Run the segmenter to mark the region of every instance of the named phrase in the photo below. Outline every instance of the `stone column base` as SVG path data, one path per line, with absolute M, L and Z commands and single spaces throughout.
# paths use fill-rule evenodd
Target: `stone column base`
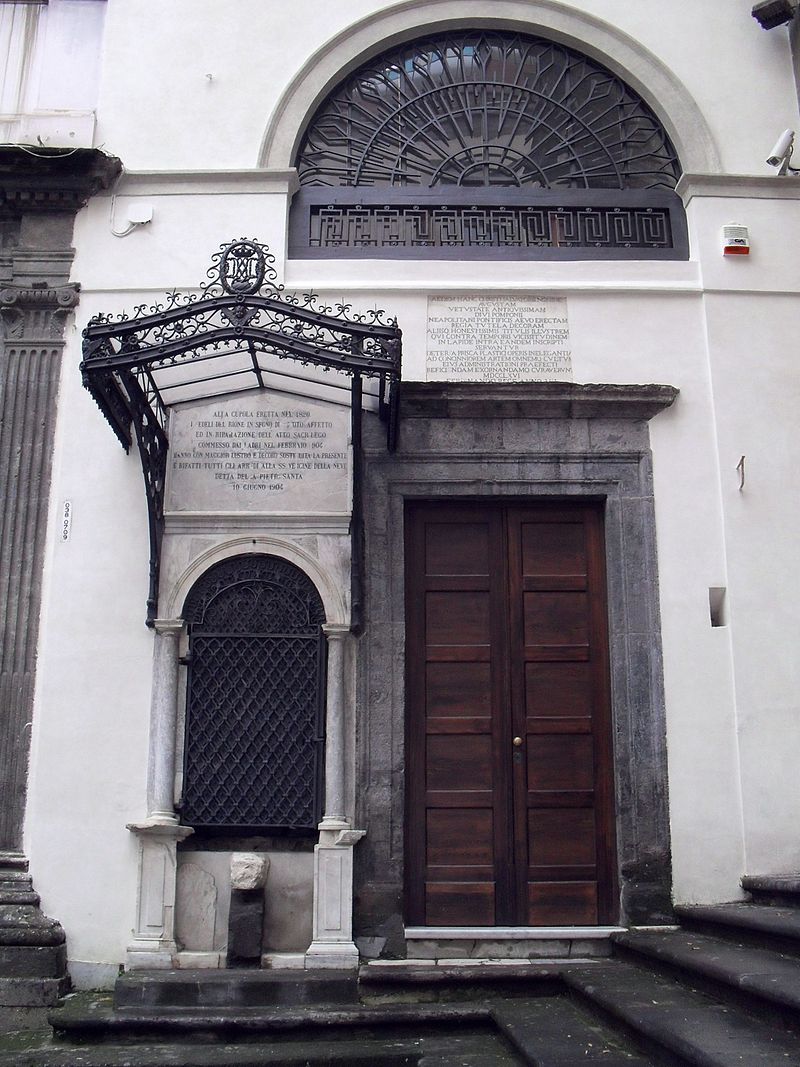
M 42 1028 L 46 1026 L 46 1014 L 69 989 L 66 965 L 65 933 L 60 924 L 42 913 L 38 894 L 34 892 L 25 857 L 20 853 L 0 852 L 0 1002 L 0 1031 Z
M 340 942 L 312 941 L 305 955 L 305 969 L 344 969 L 353 970 L 358 968 L 360 958 L 358 950 L 353 942 Z
M 313 938 L 305 957 L 305 969 L 320 968 L 354 969 L 358 966 L 359 954 L 352 937 L 353 871 L 353 848 L 366 832 L 341 826 L 337 829 L 328 828 L 323 820 L 320 830 L 320 843 L 315 846 L 314 872 Z
M 138 836 L 140 844 L 140 857 L 136 923 L 133 939 L 127 950 L 127 967 L 132 970 L 145 969 L 168 969 L 175 966 L 178 947 L 174 938 L 174 918 L 176 890 L 177 843 L 193 833 L 192 828 L 180 825 L 174 820 L 153 818 L 142 823 L 128 824 L 128 829 Z

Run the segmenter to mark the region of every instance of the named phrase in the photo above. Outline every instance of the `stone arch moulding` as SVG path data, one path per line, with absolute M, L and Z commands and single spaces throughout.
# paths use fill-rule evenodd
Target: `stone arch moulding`
M 442 30 L 468 26 L 516 30 L 531 34 L 538 33 L 586 54 L 606 66 L 640 94 L 664 125 L 676 149 L 685 173 L 721 173 L 721 163 L 714 137 L 698 105 L 683 84 L 662 61 L 627 34 L 607 22 L 553 0 L 493 0 L 490 16 L 482 0 L 406 0 L 388 9 L 374 13 L 345 28 L 314 53 L 287 86 L 268 122 L 259 156 L 259 166 L 273 170 L 291 169 L 305 126 L 329 91 L 359 65 L 394 44 Z
M 183 572 L 163 600 L 165 610 L 160 617 L 175 619 L 180 618 L 186 597 L 193 586 L 203 573 L 217 563 L 237 555 L 257 553 L 277 556 L 291 562 L 306 574 L 315 586 L 321 597 L 325 611 L 327 625 L 349 625 L 349 619 L 346 605 L 335 580 L 317 560 L 298 545 L 282 538 L 261 535 L 257 536 L 245 536 L 228 540 L 202 553 Z

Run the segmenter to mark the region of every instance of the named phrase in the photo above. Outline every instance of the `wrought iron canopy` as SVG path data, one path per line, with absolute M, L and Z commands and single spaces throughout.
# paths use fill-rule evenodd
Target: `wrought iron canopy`
M 168 409 L 176 404 L 259 388 L 276 388 L 291 379 L 331 390 L 350 389 L 353 417 L 354 477 L 354 529 L 360 524 L 358 487 L 360 426 L 363 379 L 374 382 L 368 393 L 386 424 L 389 447 L 394 448 L 397 429 L 397 393 L 401 364 L 401 332 L 395 320 L 387 320 L 379 310 L 356 314 L 348 304 L 320 305 L 313 294 L 291 295 L 279 284 L 269 248 L 254 239 L 242 238 L 219 247 L 198 294 L 169 292 L 162 303 L 138 306 L 132 316 L 96 315 L 84 329 L 82 379 L 126 451 L 136 439 L 143 467 L 150 522 L 151 560 L 148 622 L 155 618 L 167 455 L 169 447 Z M 296 370 L 287 370 L 284 360 L 291 360 Z

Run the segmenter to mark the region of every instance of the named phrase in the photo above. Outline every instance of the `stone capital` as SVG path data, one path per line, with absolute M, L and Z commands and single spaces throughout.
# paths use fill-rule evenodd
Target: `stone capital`
M 165 817 L 147 819 L 140 822 L 127 823 L 126 828 L 133 833 L 142 838 L 163 838 L 181 841 L 190 836 L 195 830 L 191 827 L 179 824 L 176 818 L 172 819 Z
M 0 290 L 0 320 L 3 336 L 9 341 L 25 344 L 46 344 L 51 347 L 54 342 L 63 343 L 64 317 L 77 305 L 79 298 L 79 285 L 50 286 L 34 287 L 6 286 Z
M 153 628 L 158 635 L 166 635 L 181 636 L 185 628 L 185 621 L 182 619 L 157 619 L 153 621 Z
M 349 625 L 345 623 L 324 623 L 321 627 L 322 631 L 329 640 L 340 640 L 349 636 L 351 631 Z

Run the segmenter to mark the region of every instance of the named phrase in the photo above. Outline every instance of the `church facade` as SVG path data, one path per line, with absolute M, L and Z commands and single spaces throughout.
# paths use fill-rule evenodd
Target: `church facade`
M 272 967 L 357 967 L 359 960 L 445 951 L 486 955 L 591 950 L 618 927 L 668 925 L 673 904 L 736 900 L 742 875 L 796 872 L 798 789 L 796 375 L 792 346 L 800 316 L 794 238 L 800 219 L 789 137 L 769 147 L 799 121 L 790 28 L 762 29 L 745 3 L 672 4 L 667 24 L 658 3 L 439 0 L 277 7 L 244 0 L 231 15 L 206 2 L 154 8 L 148 1 L 54 0 L 0 6 L 10 56 L 0 251 L 3 334 L 4 631 L 3 865 L 30 872 L 44 912 L 62 924 L 73 983 L 104 986 L 125 968 L 221 967 L 241 956 Z M 238 925 L 249 908 L 260 932 L 242 949 Z

